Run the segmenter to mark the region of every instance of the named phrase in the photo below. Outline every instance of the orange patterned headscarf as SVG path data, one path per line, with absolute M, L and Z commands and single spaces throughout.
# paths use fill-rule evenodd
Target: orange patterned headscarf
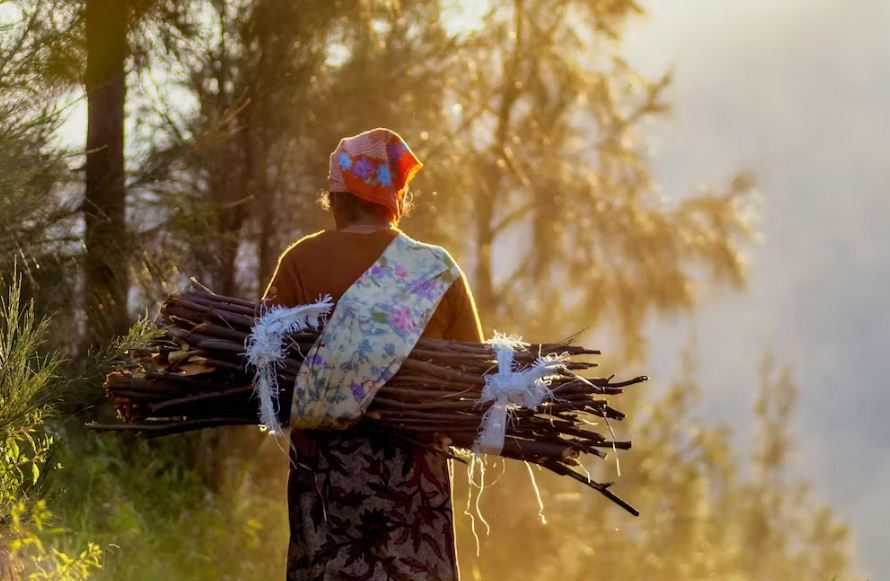
M 404 140 L 394 131 L 383 128 L 377 128 L 341 140 L 330 157 L 329 174 L 329 192 L 348 192 L 364 200 L 388 207 L 399 213 L 399 201 L 407 189 L 408 183 L 423 166 Z

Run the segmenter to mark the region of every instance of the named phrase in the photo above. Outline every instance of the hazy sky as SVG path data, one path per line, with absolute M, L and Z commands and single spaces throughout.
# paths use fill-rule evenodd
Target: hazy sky
M 760 183 L 763 242 L 751 248 L 751 285 L 748 293 L 712 300 L 693 321 L 663 321 L 653 325 L 652 368 L 656 378 L 671 378 L 690 327 L 696 328 L 706 412 L 733 422 L 744 443 L 751 437 L 751 416 L 738 412 L 751 407 L 758 389 L 757 370 L 762 353 L 772 351 L 780 362 L 792 363 L 801 391 L 796 431 L 800 444 L 796 469 L 814 483 L 816 492 L 855 528 L 857 552 L 865 573 L 873 579 L 890 570 L 890 350 L 890 82 L 890 0 L 728 0 L 651 2 L 649 16 L 628 28 L 626 55 L 650 73 L 672 67 L 676 79 L 670 96 L 675 109 L 671 119 L 655 127 L 655 172 L 667 195 L 679 195 L 700 183 L 725 183 L 737 169 L 753 169 Z

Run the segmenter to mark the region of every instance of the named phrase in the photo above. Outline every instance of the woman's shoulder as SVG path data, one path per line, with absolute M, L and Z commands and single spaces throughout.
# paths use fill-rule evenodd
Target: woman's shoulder
M 305 236 L 297 240 L 289 245 L 282 254 L 282 259 L 294 260 L 309 253 L 313 253 L 319 246 L 324 244 L 326 239 L 328 239 L 330 234 L 328 230 L 321 230 Z
M 303 237 L 290 245 L 282 255 L 282 259 L 292 264 L 302 264 L 307 261 L 332 260 L 346 256 L 355 257 L 363 257 L 367 255 L 378 256 L 397 234 L 387 229 L 372 233 L 355 233 L 336 230 L 322 230 Z
M 403 232 L 399 231 L 402 240 L 411 247 L 416 250 L 424 251 L 433 255 L 450 264 L 457 265 L 456 261 L 445 247 L 413 238 Z

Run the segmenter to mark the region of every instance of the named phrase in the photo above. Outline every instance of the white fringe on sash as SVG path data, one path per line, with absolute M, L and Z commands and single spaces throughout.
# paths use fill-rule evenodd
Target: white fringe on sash
M 274 307 L 264 313 L 255 323 L 245 343 L 245 348 L 248 364 L 255 368 L 254 381 L 254 393 L 260 398 L 260 421 L 271 434 L 280 434 L 283 429 L 278 419 L 279 406 L 279 389 L 277 377 L 278 366 L 285 358 L 285 340 L 288 335 L 308 329 L 320 327 L 325 316 L 329 314 L 333 306 L 332 298 L 326 295 L 314 303 L 292 307 Z

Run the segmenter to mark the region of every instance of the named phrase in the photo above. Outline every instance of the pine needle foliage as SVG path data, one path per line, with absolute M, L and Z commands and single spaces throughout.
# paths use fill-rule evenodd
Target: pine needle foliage
M 13 277 L 0 301 L 0 570 L 0 576 L 33 580 L 75 581 L 85 579 L 99 566 L 101 551 L 97 545 L 88 542 L 82 550 L 69 553 L 55 545 L 61 531 L 52 527 L 53 518 L 42 495 L 41 481 L 54 441 L 47 429 L 47 422 L 52 412 L 53 391 L 59 382 L 58 372 L 61 359 L 57 354 L 42 352 L 51 327 L 49 320 L 37 318 L 33 302 L 23 301 L 21 278 L 14 272 Z

